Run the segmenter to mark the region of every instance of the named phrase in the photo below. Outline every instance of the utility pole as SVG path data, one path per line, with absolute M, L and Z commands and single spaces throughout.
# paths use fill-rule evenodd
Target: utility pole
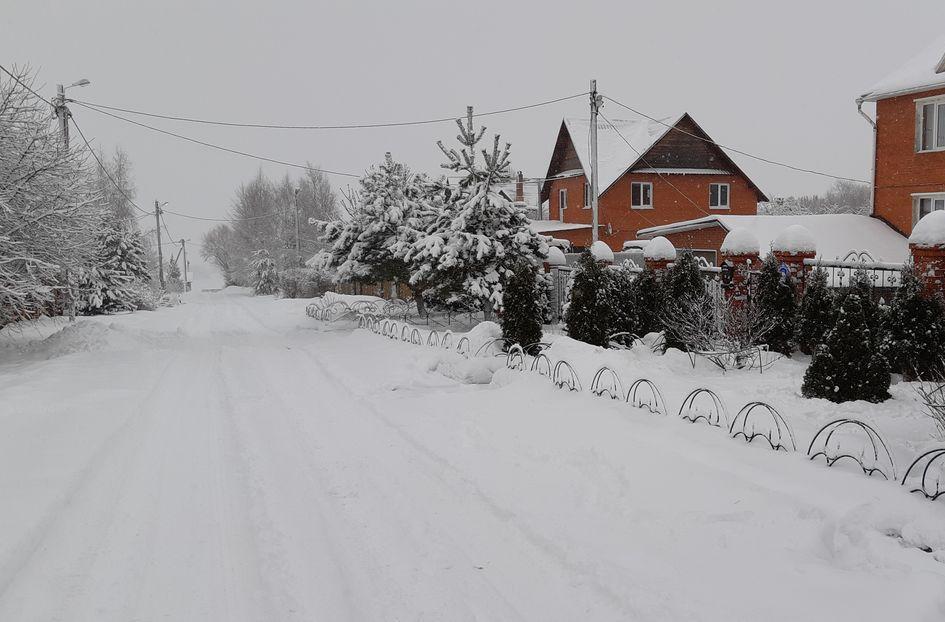
M 186 240 L 181 238 L 180 243 L 182 248 L 183 260 L 183 274 L 184 290 L 185 292 L 189 291 L 188 270 L 188 265 L 186 249 Z
M 295 214 L 296 242 L 297 259 L 299 267 L 303 265 L 301 253 L 300 234 L 300 218 L 298 196 L 301 188 L 297 187 L 294 192 Z
M 66 105 L 65 94 L 65 86 L 58 83 L 56 96 L 53 101 L 54 107 L 54 111 L 59 121 L 60 129 L 63 139 L 65 148 L 68 152 L 69 146 L 69 119 L 70 113 Z
M 156 223 L 156 228 L 157 250 L 159 261 L 159 281 L 162 289 L 165 287 L 165 283 L 163 257 L 161 235 L 161 205 L 158 200 L 155 200 L 155 208 L 154 212 Z
M 592 217 L 592 241 L 596 243 L 599 239 L 598 198 L 598 113 L 604 99 L 598 94 L 596 79 L 591 79 L 590 84 L 590 159 L 591 164 L 590 179 L 590 186 Z

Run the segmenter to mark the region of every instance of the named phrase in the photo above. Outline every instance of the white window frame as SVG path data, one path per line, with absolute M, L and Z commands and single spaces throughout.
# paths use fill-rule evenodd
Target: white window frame
M 638 210 L 653 209 L 653 184 L 650 182 L 631 182 L 630 203 L 631 209 Z M 642 204 L 637 206 L 633 205 L 633 186 L 640 185 L 641 187 L 640 195 Z M 648 187 L 649 203 L 646 204 L 642 203 L 644 194 L 643 191 L 643 186 Z
M 913 203 L 912 220 L 913 226 L 920 220 L 920 203 L 922 199 L 929 199 L 932 203 L 932 211 L 935 211 L 935 201 L 941 201 L 943 205 L 943 209 L 945 209 L 945 192 L 941 192 L 939 193 L 915 193 L 911 194 Z
M 583 209 L 589 209 L 592 207 L 591 202 L 591 193 L 590 184 L 587 182 L 585 182 L 584 187 L 584 204 Z
M 567 197 L 568 193 L 566 188 L 560 188 L 559 191 L 559 220 L 564 223 L 564 213 L 567 208 Z
M 731 205 L 731 186 L 729 183 L 717 182 L 709 184 L 709 208 L 715 210 L 729 210 Z M 726 203 L 715 206 L 711 205 L 712 189 L 713 185 L 719 187 L 718 195 L 721 200 L 721 187 L 726 186 Z
M 929 153 L 945 151 L 945 136 L 940 136 L 939 131 L 941 124 L 939 115 L 945 113 L 945 96 L 935 96 L 914 100 L 916 108 L 915 127 L 915 149 L 916 153 Z M 924 132 L 923 113 L 925 105 L 933 105 L 931 147 L 927 148 L 922 148 Z M 939 141 L 942 141 L 942 145 L 938 146 Z

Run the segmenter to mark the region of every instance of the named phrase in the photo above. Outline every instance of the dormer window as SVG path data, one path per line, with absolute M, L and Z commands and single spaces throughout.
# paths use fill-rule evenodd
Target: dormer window
M 916 152 L 923 152 L 945 150 L 945 98 L 940 97 L 917 100 L 916 129 Z

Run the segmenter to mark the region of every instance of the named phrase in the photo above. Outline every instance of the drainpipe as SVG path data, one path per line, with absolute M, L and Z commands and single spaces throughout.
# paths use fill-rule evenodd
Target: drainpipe
M 877 123 L 865 113 L 861 108 L 865 100 L 861 97 L 856 99 L 857 109 L 858 113 L 871 125 L 873 134 L 870 187 L 870 214 L 875 216 L 875 188 L 876 166 L 877 144 Z

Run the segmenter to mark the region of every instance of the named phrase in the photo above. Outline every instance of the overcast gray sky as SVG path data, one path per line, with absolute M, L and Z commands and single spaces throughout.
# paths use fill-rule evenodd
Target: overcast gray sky
M 657 117 L 689 112 L 716 141 L 774 159 L 865 180 L 869 176 L 871 141 L 869 126 L 856 114 L 854 98 L 941 34 L 945 21 L 945 4 L 939 0 L 741 0 L 569 3 L 493 1 L 463 2 L 403 0 L 383 2 L 256 1 L 5 0 L 0 16 L 0 58 L 4 64 L 32 65 L 47 96 L 53 96 L 56 83 L 87 77 L 93 85 L 69 93 L 92 102 L 162 113 L 234 121 L 317 124 L 412 120 L 463 114 L 468 103 L 485 112 L 583 92 L 595 77 L 601 92 Z M 225 217 L 236 187 L 260 168 L 277 177 L 287 169 L 185 143 L 73 106 L 73 113 L 86 134 L 103 148 L 124 147 L 134 163 L 139 204 L 147 208 L 156 199 L 170 202 L 169 209 L 207 217 Z M 450 124 L 390 129 L 316 132 L 204 127 L 156 120 L 149 123 L 212 142 L 279 159 L 359 174 L 388 150 L 415 169 L 437 173 L 442 158 L 434 141 L 456 135 Z M 552 106 L 486 119 L 487 126 L 512 142 L 513 165 L 534 177 L 544 174 L 561 116 L 588 114 L 584 98 Z M 773 196 L 822 192 L 831 181 L 734 156 L 762 188 Z M 167 215 L 171 233 L 198 241 L 210 224 Z M 610 118 L 634 118 L 608 103 L 603 112 Z M 351 182 L 334 176 L 336 188 Z

